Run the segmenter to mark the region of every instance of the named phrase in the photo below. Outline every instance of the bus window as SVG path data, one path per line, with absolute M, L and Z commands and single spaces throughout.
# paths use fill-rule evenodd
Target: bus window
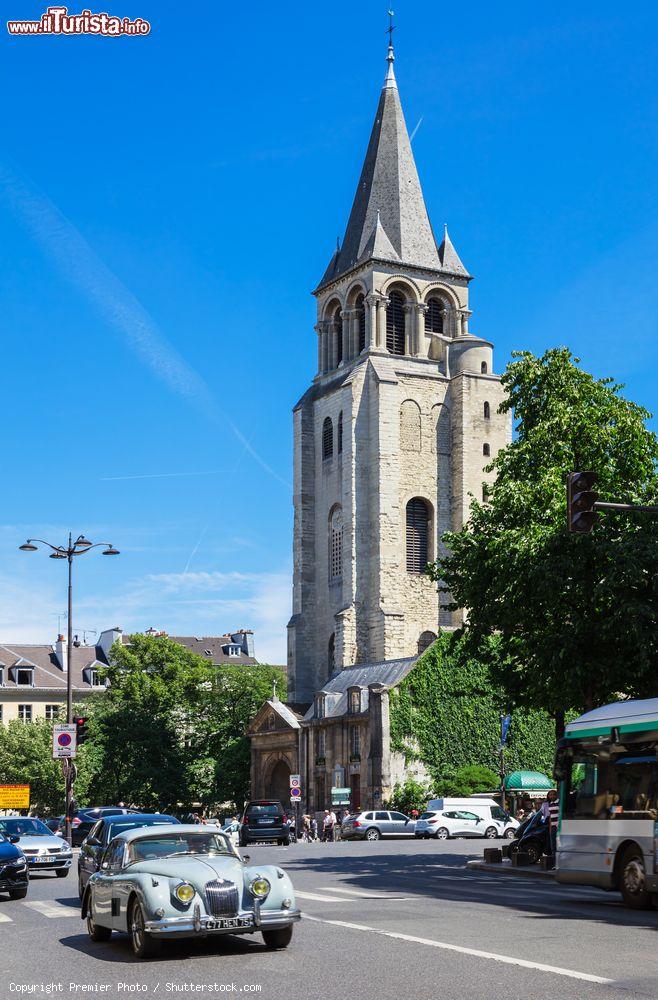
M 600 754 L 576 755 L 572 763 L 566 790 L 564 816 L 568 819 L 658 819 L 658 763 L 655 756 L 624 752 L 613 756 L 603 750 Z

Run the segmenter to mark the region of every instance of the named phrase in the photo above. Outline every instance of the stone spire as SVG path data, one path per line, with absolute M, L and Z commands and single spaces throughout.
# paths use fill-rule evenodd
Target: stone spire
M 462 263 L 453 245 L 448 232 L 447 224 L 444 224 L 444 237 L 438 252 L 442 269 L 448 272 L 463 276 L 470 277 L 466 269 Z
M 409 265 L 441 271 L 442 266 L 423 196 L 405 122 L 393 67 L 394 57 L 393 45 L 389 45 L 387 59 L 388 67 L 360 179 L 340 251 L 335 253 L 320 284 L 320 288 L 373 255 L 376 246 L 391 246 L 393 256 L 387 253 L 384 259 L 392 259 Z

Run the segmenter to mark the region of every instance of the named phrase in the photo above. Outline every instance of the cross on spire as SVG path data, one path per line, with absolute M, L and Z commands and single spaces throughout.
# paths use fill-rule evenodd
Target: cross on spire
M 393 18 L 395 13 L 394 10 L 389 9 L 387 13 L 389 17 L 389 26 L 386 32 L 389 36 L 389 48 L 392 48 L 393 44 L 393 33 L 396 27 L 393 23 Z

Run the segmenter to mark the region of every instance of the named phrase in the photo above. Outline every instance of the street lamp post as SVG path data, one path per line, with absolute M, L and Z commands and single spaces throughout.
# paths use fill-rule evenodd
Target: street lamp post
M 37 551 L 39 544 L 52 550 L 48 556 L 53 559 L 66 559 L 68 563 L 68 609 L 67 632 L 67 691 L 66 720 L 69 725 L 73 723 L 72 649 L 73 644 L 72 595 L 72 573 L 73 559 L 90 551 L 95 548 L 103 548 L 102 555 L 118 555 L 119 551 L 110 542 L 93 543 L 81 535 L 74 542 L 69 532 L 68 545 L 55 545 L 40 539 L 29 539 L 18 548 L 23 551 Z M 65 824 L 65 836 L 68 842 L 72 843 L 71 829 L 72 775 L 73 771 L 70 760 L 65 760 L 66 803 Z

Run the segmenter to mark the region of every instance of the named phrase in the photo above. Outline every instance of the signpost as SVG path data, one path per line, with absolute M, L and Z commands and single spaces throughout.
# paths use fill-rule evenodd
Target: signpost
M 58 724 L 53 727 L 53 759 L 60 759 L 64 758 L 69 759 L 75 757 L 77 748 L 76 743 L 76 724 Z
M 290 774 L 290 801 L 295 807 L 295 837 L 298 837 L 299 825 L 299 808 L 302 796 L 301 781 L 301 776 L 298 774 Z
M 350 805 L 351 788 L 339 788 L 335 787 L 331 789 L 332 806 Z
M 30 784 L 4 784 L 0 786 L 0 810 L 28 809 L 30 805 Z

